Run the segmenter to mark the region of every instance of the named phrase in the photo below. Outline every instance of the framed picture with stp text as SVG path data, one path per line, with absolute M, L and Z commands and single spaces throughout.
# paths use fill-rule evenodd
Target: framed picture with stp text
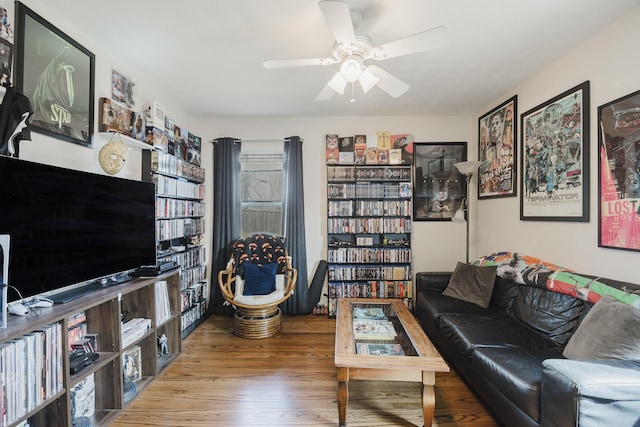
M 599 137 L 598 141 L 599 159 L 598 179 L 599 209 L 598 223 L 599 229 L 598 246 L 602 247 L 635 251 L 640 251 L 640 90 L 598 107 Z
M 520 200 L 520 220 L 589 222 L 589 80 L 578 85 L 531 109 L 521 115 L 521 130 L 522 188 Z
M 478 160 L 485 162 L 479 167 L 478 174 L 479 178 L 478 193 L 478 199 L 506 197 L 516 196 L 517 183 L 516 178 L 517 95 L 511 98 L 479 118 L 478 130 L 479 142 Z
M 16 2 L 17 32 L 15 83 L 17 89 L 31 100 L 33 112 L 30 122 L 31 130 L 59 139 L 86 146 L 91 146 L 94 120 L 94 93 L 95 55 L 79 44 L 42 17 L 20 2 Z

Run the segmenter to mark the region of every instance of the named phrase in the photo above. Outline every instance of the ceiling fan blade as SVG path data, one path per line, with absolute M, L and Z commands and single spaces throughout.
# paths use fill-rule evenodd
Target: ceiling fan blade
M 448 43 L 448 37 L 446 27 L 440 26 L 403 38 L 376 47 L 371 51 L 370 58 L 378 60 L 382 60 L 429 50 L 440 48 L 444 46 Z
M 319 6 L 324 16 L 327 23 L 337 42 L 347 46 L 354 45 L 356 41 L 355 38 L 355 34 L 348 4 L 341 1 L 329 0 L 324 0 L 319 2 Z
M 327 84 L 318 95 L 315 99 L 315 101 L 324 101 L 328 100 L 334 95 L 335 91 Z
M 309 58 L 307 59 L 295 59 L 273 60 L 269 60 L 263 61 L 263 67 L 268 69 L 275 68 L 293 67 L 304 66 L 327 65 L 333 64 L 339 62 L 333 58 Z
M 379 78 L 376 84 L 379 88 L 386 92 L 391 96 L 395 98 L 399 97 L 403 94 L 409 89 L 409 85 L 396 77 L 383 70 L 379 66 L 372 65 L 367 68 L 368 72 L 369 71 L 375 76 Z

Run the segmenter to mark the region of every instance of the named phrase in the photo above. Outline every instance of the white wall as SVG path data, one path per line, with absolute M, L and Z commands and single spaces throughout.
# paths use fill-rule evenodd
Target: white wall
M 325 134 L 336 133 L 343 136 L 365 134 L 374 139 L 377 131 L 386 130 L 394 133 L 413 133 L 416 142 L 445 142 L 468 141 L 470 145 L 470 158 L 476 158 L 475 130 L 475 119 L 468 117 L 390 117 L 324 117 L 318 118 L 302 117 L 254 118 L 202 118 L 193 122 L 209 136 L 203 139 L 203 158 L 211 171 L 212 146 L 208 141 L 220 137 L 228 136 L 246 140 L 273 139 L 283 139 L 289 136 L 298 135 L 304 139 L 303 156 L 307 253 L 309 277 L 313 274 L 318 260 L 326 258 L 326 231 L 327 219 Z M 465 227 L 451 222 L 414 222 L 413 227 L 414 271 L 450 269 L 456 260 L 465 260 Z M 207 209 L 213 204 L 207 199 Z M 365 98 L 358 102 L 367 102 Z
M 598 157 L 597 152 L 598 140 L 597 107 L 608 102 L 640 89 L 639 69 L 640 65 L 637 43 L 640 38 L 640 8 L 636 8 L 626 16 L 521 85 L 497 98 L 493 105 L 487 105 L 486 111 L 517 93 L 519 114 L 532 108 L 586 80 L 590 81 L 591 108 L 590 135 L 590 223 L 519 221 L 519 197 L 478 201 L 478 213 L 476 226 L 478 230 L 478 254 L 486 254 L 501 250 L 511 250 L 538 257 L 582 272 L 626 281 L 639 282 L 636 266 L 640 261 L 640 253 L 612 249 L 598 248 Z M 520 157 L 518 157 L 518 172 L 520 172 Z M 518 193 L 522 190 L 519 182 Z
M 243 139 L 277 139 L 296 134 L 304 138 L 305 210 L 309 271 L 311 275 L 318 259 L 326 258 L 326 168 L 324 160 L 324 134 L 353 135 L 361 132 L 373 136 L 377 130 L 388 130 L 394 133 L 414 133 L 416 142 L 468 141 L 468 159 L 477 159 L 477 118 L 513 95 L 518 94 L 518 112 L 523 112 L 586 80 L 590 80 L 591 112 L 590 206 L 591 220 L 587 223 L 519 221 L 519 197 L 471 201 L 471 217 L 470 258 L 504 250 L 521 252 L 583 272 L 626 281 L 638 282 L 634 267 L 640 260 L 638 253 L 597 247 L 597 106 L 640 89 L 637 71 L 640 67 L 640 56 L 635 54 L 640 36 L 640 7 L 513 90 L 496 97 L 494 102 L 472 117 L 333 117 L 311 118 L 291 117 L 269 118 L 201 118 L 194 122 L 210 139 L 227 136 Z M 414 222 L 412 245 L 414 252 L 413 272 L 429 270 L 452 270 L 457 260 L 464 260 L 465 229 L 457 223 L 437 222 Z M 203 150 L 205 161 L 211 161 L 211 144 L 206 143 Z M 477 180 L 474 176 L 469 193 L 475 195 Z
M 229 136 L 244 139 L 280 139 L 293 135 L 304 137 L 305 207 L 309 270 L 311 276 L 318 260 L 326 257 L 326 175 L 324 137 L 326 133 L 375 135 L 376 131 L 387 130 L 393 133 L 413 133 L 417 142 L 468 141 L 468 159 L 477 159 L 477 117 L 517 93 L 520 114 L 585 80 L 591 80 L 591 222 L 585 223 L 519 221 L 519 197 L 477 201 L 472 196 L 471 205 L 472 220 L 471 257 L 501 250 L 518 251 L 589 273 L 630 281 L 638 281 L 631 266 L 639 263 L 640 253 L 597 248 L 597 137 L 596 114 L 597 106 L 639 89 L 638 71 L 640 64 L 636 43 L 640 38 L 640 7 L 523 84 L 499 96 L 474 117 L 364 117 L 194 118 L 175 108 L 163 89 L 144 87 L 144 75 L 120 61 L 108 45 L 108 28 L 91 34 L 80 34 L 74 25 L 73 12 L 59 9 L 54 2 L 24 0 L 25 4 L 47 19 L 96 55 L 96 107 L 98 98 L 110 96 L 111 72 L 114 68 L 138 83 L 138 99 L 155 99 L 167 107 L 167 114 L 175 118 L 177 123 L 203 138 L 203 165 L 207 173 L 207 245 L 211 242 L 212 218 L 212 146 L 208 141 L 218 137 Z M 464 226 L 448 222 L 414 222 L 413 236 L 414 271 L 435 270 L 451 270 L 457 260 L 464 260 Z M 95 141 L 93 149 L 32 133 L 33 140 L 21 143 L 21 157 L 28 160 L 102 173 L 97 161 L 97 154 L 104 141 Z M 119 177 L 140 179 L 140 151 L 130 149 L 127 162 Z M 476 182 L 474 177 L 469 194 L 475 194 Z
M 176 119 L 176 124 L 189 129 L 192 133 L 199 134 L 198 129 L 192 128 L 188 116 L 174 106 L 171 99 L 163 92 L 163 88 L 144 87 L 144 74 L 122 62 L 108 44 L 108 32 L 118 30 L 105 21 L 105 27 L 89 34 L 79 32 L 74 22 L 73 11 L 61 9 L 55 2 L 45 2 L 34 0 L 22 0 L 23 3 L 63 32 L 90 51 L 96 56 L 95 89 L 95 130 L 97 130 L 98 118 L 98 101 L 100 97 L 111 98 L 111 73 L 113 68 L 136 82 L 138 100 L 156 100 L 165 106 L 168 115 Z M 20 145 L 20 158 L 27 160 L 104 174 L 98 163 L 98 152 L 106 142 L 94 134 L 93 148 L 89 148 L 32 132 L 32 141 L 23 141 Z M 141 179 L 141 159 L 140 150 L 130 148 L 125 166 L 116 176 L 123 178 Z

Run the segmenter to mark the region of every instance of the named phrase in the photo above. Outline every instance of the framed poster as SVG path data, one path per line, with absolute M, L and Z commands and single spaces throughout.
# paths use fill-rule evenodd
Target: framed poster
M 589 81 L 585 81 L 521 115 L 521 142 L 522 190 L 520 200 L 520 220 L 537 220 L 589 222 Z
M 478 193 L 478 199 L 505 197 L 512 197 L 517 195 L 516 165 L 517 105 L 517 95 L 516 95 L 479 118 L 478 129 L 479 152 L 478 159 L 485 162 L 480 166 L 478 173 L 479 178 Z
M 11 74 L 13 53 L 13 46 L 4 39 L 0 38 L 0 68 L 3 72 L 7 74 L 6 79 L 9 79 Z M 3 82 L 3 84 L 7 81 Z
M 16 2 L 18 29 L 17 35 L 15 80 L 16 88 L 31 100 L 34 113 L 30 120 L 31 130 L 70 142 L 86 146 L 92 146 L 94 111 L 94 94 L 95 58 L 93 54 L 50 23 L 20 2 Z
M 636 251 L 640 251 L 640 90 L 598 107 L 599 136 L 598 141 L 599 156 L 598 181 L 599 208 L 598 223 L 598 246 L 603 247 Z
M 451 220 L 455 213 L 459 209 L 466 194 L 466 178 L 460 174 L 454 164 L 459 162 L 466 161 L 467 155 L 467 142 L 447 142 L 445 143 L 414 143 L 414 197 L 413 201 L 414 221 Z

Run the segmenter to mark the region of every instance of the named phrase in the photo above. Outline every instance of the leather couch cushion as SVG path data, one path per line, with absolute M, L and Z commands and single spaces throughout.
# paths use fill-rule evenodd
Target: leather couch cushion
M 490 306 L 506 316 L 510 315 L 512 311 L 512 307 L 520 286 L 511 279 L 507 279 L 497 276 L 496 278 L 492 296 Z
M 524 324 L 544 335 L 559 345 L 564 347 L 578 325 L 584 306 L 582 301 L 571 296 L 530 286 L 520 286 L 513 307 L 513 316 Z
M 439 326 L 444 335 L 456 346 L 463 355 L 470 356 L 475 348 L 484 347 L 513 348 L 529 348 L 536 349 L 557 347 L 554 343 L 524 326 L 519 324 L 516 320 L 498 314 L 485 316 L 479 315 L 455 314 L 442 314 L 439 319 Z
M 446 313 L 476 315 L 491 315 L 492 313 L 499 314 L 490 309 L 485 309 L 473 303 L 463 301 L 443 295 L 439 292 L 435 291 L 424 291 L 419 293 L 417 301 L 418 311 L 428 313 L 429 318 L 433 318 L 437 322 L 440 316 Z
M 496 277 L 496 266 L 479 266 L 458 262 L 447 287 L 442 294 L 465 301 L 473 303 L 485 308 L 489 306 L 491 299 Z
M 554 358 L 562 358 L 560 347 L 540 349 L 506 348 L 479 348 L 472 354 L 472 365 L 507 397 L 515 404 L 538 422 L 540 421 L 540 396 L 542 373 L 542 362 L 547 359 Z

